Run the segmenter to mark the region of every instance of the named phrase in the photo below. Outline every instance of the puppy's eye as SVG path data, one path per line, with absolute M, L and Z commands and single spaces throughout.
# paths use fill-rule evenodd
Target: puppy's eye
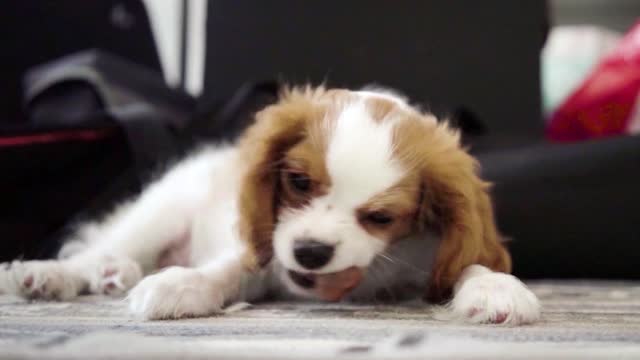
M 296 172 L 292 172 L 288 174 L 288 181 L 292 188 L 299 192 L 305 193 L 311 190 L 312 183 L 308 176 L 302 173 Z
M 380 211 L 373 211 L 375 212 L 368 213 L 365 218 L 366 221 L 371 223 L 377 225 L 381 226 L 391 224 L 394 220 L 390 215 L 384 212 Z

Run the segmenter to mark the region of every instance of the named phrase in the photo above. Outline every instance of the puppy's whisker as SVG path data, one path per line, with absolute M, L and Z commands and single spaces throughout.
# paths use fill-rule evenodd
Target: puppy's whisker
M 383 252 L 379 254 L 378 254 L 381 258 L 386 260 L 393 264 L 397 264 L 408 267 L 409 268 L 413 270 L 423 274 L 428 275 L 431 273 L 429 272 L 417 267 L 414 265 L 404 260 L 387 253 Z
M 381 253 L 378 255 L 382 258 L 387 260 L 393 264 L 395 264 L 396 263 L 394 259 L 386 254 L 385 253 Z

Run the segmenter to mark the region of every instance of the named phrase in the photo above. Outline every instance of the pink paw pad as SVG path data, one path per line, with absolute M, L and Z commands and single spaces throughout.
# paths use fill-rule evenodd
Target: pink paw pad
M 29 275 L 25 277 L 23 281 L 23 287 L 27 288 L 31 288 L 32 284 L 33 286 L 34 279 L 33 275 Z
M 509 313 L 502 312 L 498 312 L 492 322 L 497 324 L 501 324 L 505 322 L 508 319 Z
M 482 311 L 478 308 L 474 308 L 476 307 L 472 308 L 471 308 L 468 313 L 468 317 L 472 318 L 479 314 Z
M 24 289 L 25 289 L 27 297 L 31 299 L 35 299 L 43 297 L 47 294 L 47 284 L 46 282 L 41 285 L 38 288 L 35 283 L 34 275 L 30 274 L 25 277 L 22 283 Z
M 103 294 L 108 295 L 114 290 L 118 287 L 117 286 L 114 282 L 109 282 L 105 284 L 103 288 Z

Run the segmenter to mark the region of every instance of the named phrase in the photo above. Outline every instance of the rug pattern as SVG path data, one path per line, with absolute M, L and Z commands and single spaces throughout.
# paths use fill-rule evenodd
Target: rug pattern
M 181 357 L 186 359 L 217 358 L 257 359 L 262 358 L 328 358 L 335 359 L 367 356 L 375 358 L 419 358 L 427 355 L 432 358 L 530 358 L 537 354 L 546 358 L 640 358 L 640 282 L 616 282 L 580 281 L 560 282 L 541 281 L 528 283 L 543 303 L 543 318 L 539 323 L 524 327 L 476 326 L 446 322 L 434 318 L 433 308 L 420 303 L 355 305 L 338 303 L 276 303 L 253 306 L 244 310 L 214 317 L 173 321 L 142 321 L 130 317 L 122 300 L 91 296 L 64 303 L 30 302 L 12 296 L 0 296 L 0 358 L 60 359 L 65 358 L 115 358 L 156 359 Z

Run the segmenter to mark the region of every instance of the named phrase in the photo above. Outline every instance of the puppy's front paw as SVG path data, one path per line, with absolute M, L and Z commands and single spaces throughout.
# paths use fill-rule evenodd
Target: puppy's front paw
M 220 311 L 224 300 L 222 294 L 216 291 L 215 285 L 197 270 L 179 267 L 171 267 L 159 273 L 146 277 L 132 289 L 128 296 L 130 312 L 147 320 L 162 319 L 175 319 L 189 317 L 206 316 Z
M 140 265 L 132 260 L 125 257 L 105 256 L 99 264 L 90 278 L 89 288 L 91 293 L 115 296 L 122 295 L 140 281 L 142 277 L 142 271 Z
M 512 325 L 517 325 L 531 323 L 537 321 L 540 316 L 540 306 L 537 298 L 520 280 L 509 274 L 493 272 L 489 272 L 484 274 L 475 276 L 468 279 L 461 285 L 449 306 L 453 316 L 457 319 L 473 323 L 486 323 Z
M 52 260 L 48 261 L 28 261 L 24 262 L 18 261 L 3 264 L 1 271 L 4 272 L 2 288 L 3 286 L 6 292 L 21 296 L 28 299 L 63 300 L 67 300 L 76 297 L 82 286 L 80 277 L 61 262 Z

